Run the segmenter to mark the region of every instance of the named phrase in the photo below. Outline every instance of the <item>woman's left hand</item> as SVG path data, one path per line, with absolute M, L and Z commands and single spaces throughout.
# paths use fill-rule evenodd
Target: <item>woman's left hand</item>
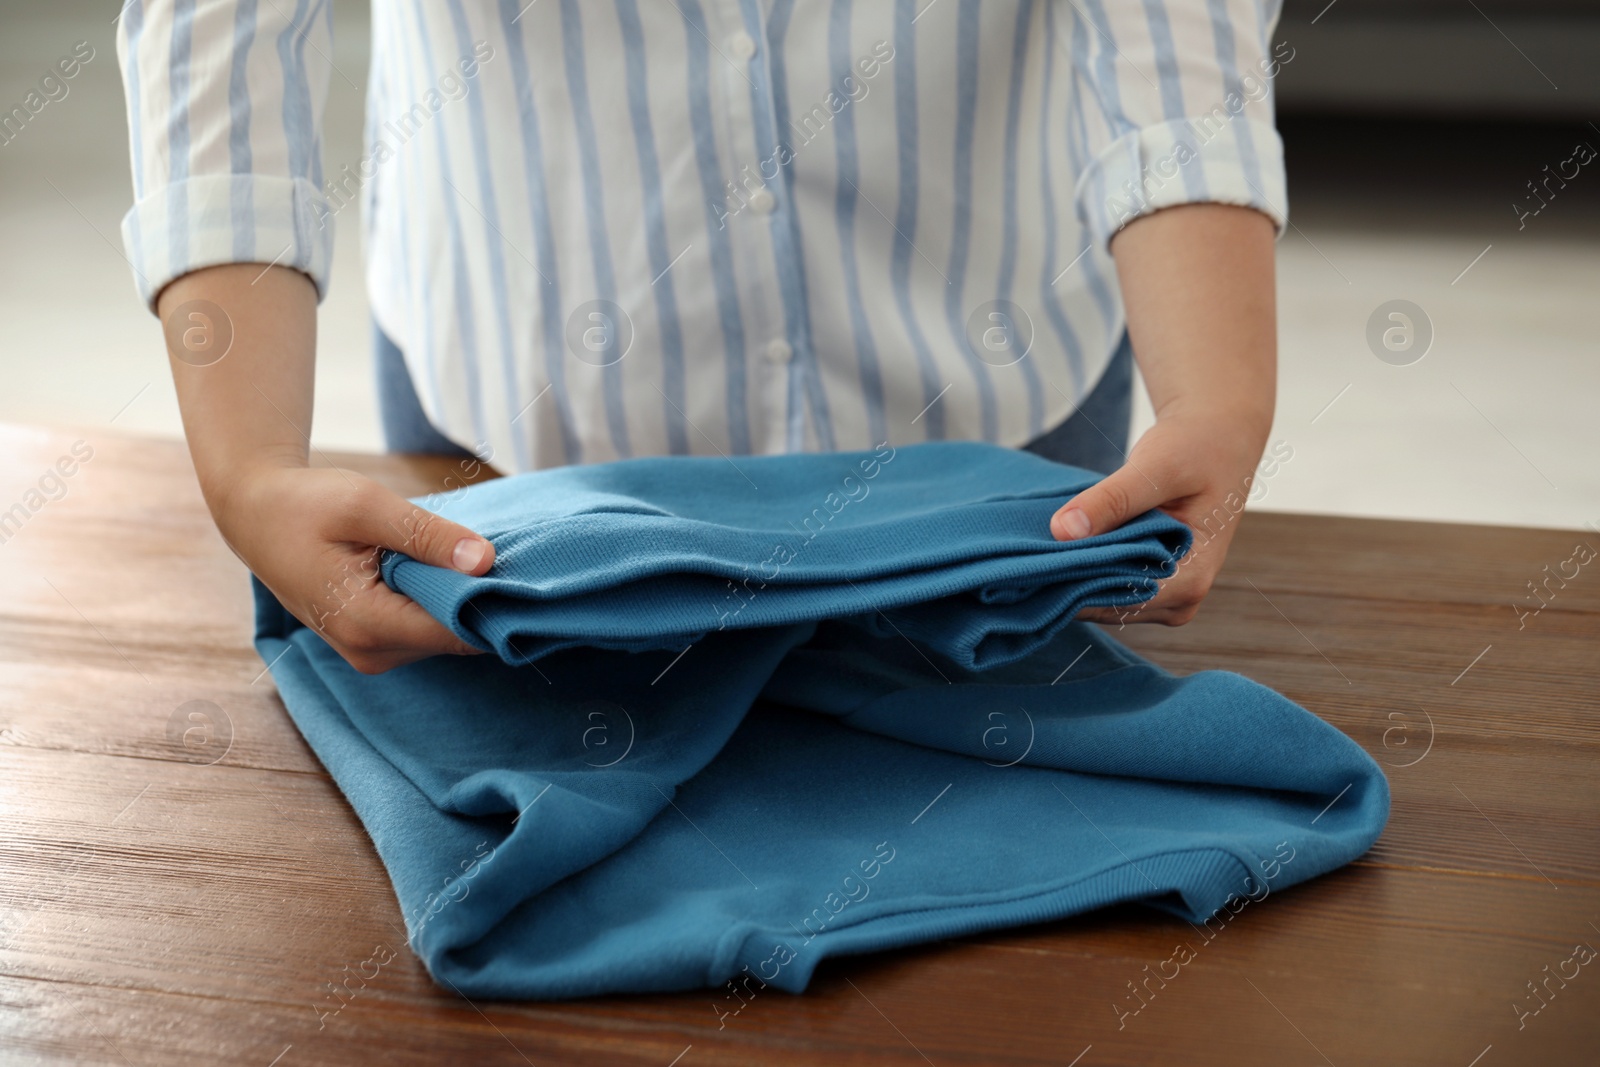
M 1067 503 L 1051 518 L 1050 531 L 1057 540 L 1077 540 L 1111 530 L 1155 507 L 1189 525 L 1195 537 L 1190 552 L 1178 561 L 1176 574 L 1160 583 L 1159 594 L 1145 603 L 1128 607 L 1084 609 L 1077 618 L 1104 623 L 1150 622 L 1176 626 L 1192 620 L 1221 568 L 1251 492 L 1270 425 L 1241 426 L 1237 417 L 1170 415 L 1160 419 L 1137 441 L 1123 466 Z
M 1252 208 L 1202 202 L 1167 208 L 1132 220 L 1110 241 L 1126 310 L 1130 341 L 1156 415 L 1155 425 L 1136 442 L 1122 467 L 1063 505 L 1051 519 L 1051 533 L 1059 540 L 1072 540 L 1108 531 L 1155 507 L 1190 525 L 1195 545 L 1151 601 L 1130 607 L 1087 609 L 1078 617 L 1100 622 L 1155 622 L 1177 626 L 1192 620 L 1220 570 L 1248 499 L 1273 418 L 1276 384 L 1276 336 L 1273 221 Z

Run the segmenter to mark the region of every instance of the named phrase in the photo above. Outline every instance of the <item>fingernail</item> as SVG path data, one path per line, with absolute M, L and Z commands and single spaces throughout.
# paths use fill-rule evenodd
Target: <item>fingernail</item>
M 1079 539 L 1089 535 L 1092 528 L 1091 520 L 1083 510 L 1078 508 L 1071 508 L 1059 514 L 1057 518 L 1057 525 L 1059 530 L 1066 535 L 1067 539 Z
M 466 573 L 472 572 L 483 559 L 487 546 L 484 541 L 472 538 L 463 538 L 457 542 L 453 550 L 452 562 L 456 569 Z

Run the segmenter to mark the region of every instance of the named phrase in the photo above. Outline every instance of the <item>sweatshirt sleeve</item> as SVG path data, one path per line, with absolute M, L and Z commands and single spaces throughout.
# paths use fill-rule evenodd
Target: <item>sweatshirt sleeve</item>
M 1061 44 L 1069 50 L 1076 89 L 1070 141 L 1078 158 L 1075 206 L 1091 237 L 1105 246 L 1119 229 L 1137 217 L 1180 203 L 1213 202 L 1252 207 L 1269 216 L 1280 233 L 1288 221 L 1282 144 L 1273 122 L 1273 80 L 1295 53 L 1287 43 L 1270 45 L 1279 0 L 1064 0 L 1067 29 Z
M 193 270 L 236 261 L 298 268 L 313 280 L 320 299 L 326 292 L 332 243 L 332 218 L 322 193 L 321 126 L 332 61 L 330 8 L 326 0 L 130 0 L 118 19 L 117 48 L 124 84 L 130 135 L 134 202 L 122 223 L 123 240 L 141 296 L 151 308 L 164 285 Z

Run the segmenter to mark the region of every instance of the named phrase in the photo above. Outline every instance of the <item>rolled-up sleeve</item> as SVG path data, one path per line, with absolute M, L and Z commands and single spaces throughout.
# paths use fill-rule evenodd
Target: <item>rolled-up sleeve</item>
M 1294 53 L 1288 43 L 1270 44 L 1279 6 L 1272 0 L 1066 0 L 1075 91 L 1073 122 L 1077 125 L 1075 205 L 1082 223 L 1103 247 L 1122 226 L 1140 216 L 1181 203 L 1214 202 L 1255 208 L 1270 217 L 1281 234 L 1288 218 L 1282 143 L 1273 123 L 1273 81 Z
M 120 16 L 117 43 L 129 118 L 134 204 L 122 222 L 123 239 L 140 294 L 151 308 L 164 285 L 190 271 L 229 262 L 271 263 L 300 270 L 313 279 L 320 299 L 326 292 L 332 244 L 332 218 L 323 192 L 320 127 L 331 67 L 331 24 L 327 0 L 133 0 Z

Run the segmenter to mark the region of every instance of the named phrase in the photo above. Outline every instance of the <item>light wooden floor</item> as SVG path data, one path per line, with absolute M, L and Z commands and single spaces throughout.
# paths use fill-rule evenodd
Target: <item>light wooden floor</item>
M 806 996 L 764 991 L 719 1029 L 713 992 L 555 1004 L 469 1003 L 438 991 L 406 948 L 398 908 L 378 860 L 346 803 L 296 733 L 250 645 L 251 609 L 245 571 L 210 527 L 181 446 L 108 435 L 0 427 L 0 511 L 19 500 L 81 436 L 94 455 L 0 547 L 0 1062 L 95 1064 L 613 1064 L 691 1067 L 718 1064 L 1296 1064 L 1591 1065 L 1600 1060 L 1600 965 L 1579 966 L 1574 945 L 1600 946 L 1600 560 L 1585 566 L 1523 630 L 1510 604 L 1596 534 L 1258 514 L 1245 521 L 1226 573 L 1199 620 L 1181 630 L 1127 629 L 1126 641 L 1175 671 L 1228 667 L 1275 687 L 1350 734 L 1388 767 L 1395 801 L 1391 825 L 1369 855 L 1346 869 L 1250 906 L 1206 944 L 1180 921 L 1129 907 L 1038 927 L 825 964 Z M 1185 941 L 1197 957 L 1118 1030 L 1116 1003 Z M 337 457 L 410 493 L 436 487 L 442 468 L 393 458 Z M 187 747 L 170 727 L 205 700 L 214 729 Z M 328 983 L 371 973 L 338 1013 Z

